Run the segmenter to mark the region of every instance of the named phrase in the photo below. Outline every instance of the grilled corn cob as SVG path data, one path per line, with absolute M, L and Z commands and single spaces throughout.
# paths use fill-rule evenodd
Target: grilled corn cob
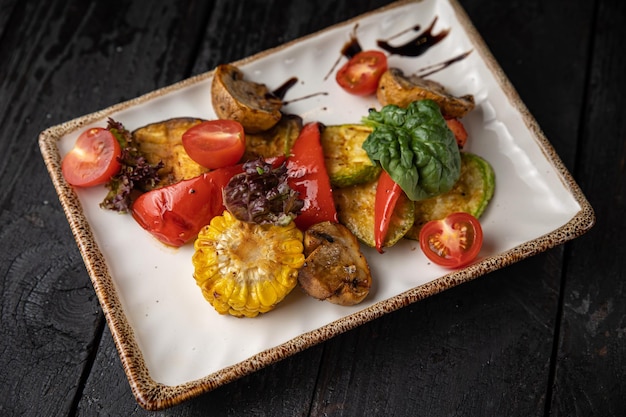
M 292 222 L 286 226 L 262 225 L 240 221 L 226 210 L 223 215 L 214 217 L 200 232 L 194 246 L 195 251 L 192 260 L 194 267 L 194 277 L 206 300 L 221 314 L 228 314 L 239 317 L 253 317 L 271 310 L 290 293 L 297 283 L 298 270 L 304 263 L 302 232 Z

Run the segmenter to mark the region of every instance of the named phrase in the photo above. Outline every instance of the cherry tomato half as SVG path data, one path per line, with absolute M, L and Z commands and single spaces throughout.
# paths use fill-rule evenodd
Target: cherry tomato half
M 385 54 L 379 51 L 361 51 L 355 55 L 345 64 L 339 69 L 336 75 L 336 80 L 343 89 L 352 94 L 361 96 L 373 94 L 377 89 L 380 78 L 387 69 L 387 59 Z
M 210 169 L 215 169 L 235 164 L 240 160 L 244 153 L 245 149 L 245 136 L 243 126 L 238 122 L 234 120 L 221 119 L 202 122 L 192 127 L 185 132 L 182 137 L 183 147 L 192 160 L 203 166 Z
M 456 212 L 441 220 L 434 220 L 427 223 L 422 227 L 419 237 L 420 247 L 429 260 L 437 264 L 449 268 L 455 268 L 466 265 L 475 259 L 481 248 L 483 241 L 483 232 L 479 221 L 472 215 L 462 212 Z
M 61 167 L 63 175 L 67 182 L 71 185 L 79 187 L 87 187 L 105 183 L 109 181 L 111 177 L 118 173 L 121 168 L 121 164 L 118 160 L 121 154 L 121 148 L 119 143 L 115 137 L 109 130 L 102 128 L 91 128 L 81 133 L 76 142 L 72 150 L 64 157 Z

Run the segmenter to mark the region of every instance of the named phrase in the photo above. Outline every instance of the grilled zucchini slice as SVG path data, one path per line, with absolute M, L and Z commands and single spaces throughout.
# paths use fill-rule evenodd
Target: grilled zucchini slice
M 191 159 L 185 150 L 182 143 L 182 136 L 185 131 L 195 125 L 201 123 L 203 119 L 191 118 L 174 118 L 150 124 L 139 128 L 132 132 L 132 139 L 141 153 L 145 156 L 149 163 L 155 165 L 162 161 L 164 166 L 158 173 L 161 180 L 159 186 L 164 186 L 195 177 L 209 171 Z
M 321 142 L 325 156 L 325 162 L 332 186 L 337 188 L 346 187 L 373 181 L 378 178 L 381 170 L 380 166 L 372 161 L 362 147 L 363 143 L 372 131 L 372 127 L 356 124 L 326 126 L 322 131 Z
M 419 233 L 423 225 L 431 220 L 441 219 L 454 212 L 467 212 L 478 218 L 482 215 L 494 193 L 495 187 L 495 174 L 493 168 L 486 160 L 479 156 L 468 152 L 461 152 L 461 174 L 459 179 L 450 191 L 436 197 L 421 201 L 415 203 L 414 224 L 407 233 L 405 237 L 415 240 L 419 240 Z
M 361 242 L 370 247 L 375 247 L 374 228 L 375 230 L 374 211 L 378 179 L 367 183 L 334 189 L 333 194 L 337 210 L 339 222 L 346 226 Z M 399 241 L 412 226 L 414 221 L 415 204 L 403 192 L 397 202 L 383 247 L 390 247 Z

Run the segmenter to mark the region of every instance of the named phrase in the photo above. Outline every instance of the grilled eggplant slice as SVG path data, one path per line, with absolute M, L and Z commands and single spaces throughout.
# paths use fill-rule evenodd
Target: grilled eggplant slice
M 431 220 L 443 219 L 448 215 L 455 212 L 466 212 L 478 218 L 483 214 L 494 193 L 495 187 L 495 173 L 490 164 L 483 158 L 469 152 L 461 152 L 461 174 L 459 179 L 449 192 L 430 199 L 415 202 L 415 219 L 413 227 L 408 231 L 405 237 L 414 240 L 419 240 L 419 233 L 423 225 Z
M 334 189 L 333 193 L 339 221 L 343 224 L 363 243 L 371 247 L 375 247 L 375 240 L 374 233 L 375 227 L 374 212 L 377 183 L 377 179 L 368 183 L 347 187 Z M 414 221 L 415 204 L 402 192 L 397 202 L 383 247 L 390 247 L 399 241 L 412 226 Z
M 267 158 L 277 156 L 284 156 L 288 155 L 303 126 L 303 122 L 300 116 L 288 114 L 284 114 L 280 121 L 272 128 L 263 132 L 252 134 L 246 134 L 246 148 L 243 159 L 247 161 L 253 160 L 259 157 Z
M 211 88 L 211 97 L 214 110 L 220 119 L 232 119 L 241 123 L 246 133 L 256 133 L 268 130 L 278 123 L 281 117 L 282 100 L 273 94 L 266 85 L 245 80 L 243 72 L 233 65 L 225 64 L 218 66 L 215 70 Z
M 380 175 L 381 167 L 369 158 L 362 145 L 372 131 L 371 127 L 359 124 L 328 125 L 323 129 L 320 141 L 324 151 L 326 167 L 333 187 L 345 187 L 373 181 Z
M 182 135 L 189 128 L 204 120 L 196 118 L 174 118 L 147 125 L 132 132 L 132 137 L 140 152 L 145 156 L 149 163 L 155 165 L 161 160 L 165 165 L 158 173 L 161 180 L 158 186 L 164 186 L 195 177 L 209 171 L 191 159 L 184 149 L 182 142 Z
M 327 221 L 313 225 L 304 234 L 304 249 L 305 261 L 298 273 L 298 281 L 306 293 L 315 298 L 340 305 L 354 305 L 360 303 L 369 293 L 372 282 L 369 266 L 366 259 L 361 252 L 357 239 L 345 226 Z
M 412 102 L 417 100 L 430 99 L 436 102 L 439 106 L 445 118 L 461 118 L 474 109 L 475 104 L 473 95 L 466 95 L 459 97 L 454 96 L 448 93 L 442 85 L 434 81 L 425 79 L 415 75 L 407 76 L 399 69 L 391 67 L 385 72 L 380 79 L 377 91 L 377 98 L 381 105 L 394 104 L 400 107 L 406 107 Z

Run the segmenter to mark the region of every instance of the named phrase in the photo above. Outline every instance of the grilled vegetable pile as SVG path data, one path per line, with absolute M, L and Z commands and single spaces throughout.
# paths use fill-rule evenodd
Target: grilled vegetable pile
M 217 67 L 212 84 L 213 106 L 219 119 L 175 118 L 147 125 L 130 132 L 120 123 L 110 119 L 107 128 L 87 130 L 64 160 L 63 173 L 69 183 L 78 187 L 105 184 L 109 191 L 101 207 L 131 214 L 138 224 L 166 245 L 178 247 L 194 242 L 194 278 L 206 299 L 219 313 L 248 318 L 271 311 L 298 285 L 313 298 L 341 305 L 357 305 L 368 296 L 373 280 L 360 244 L 376 248 L 381 253 L 404 238 L 419 240 L 423 250 L 434 263 L 454 268 L 471 262 L 479 251 L 483 233 L 478 222 L 494 193 L 495 175 L 491 165 L 481 157 L 462 151 L 468 135 L 459 119 L 474 107 L 472 96 L 453 97 L 439 84 L 405 75 L 381 61 L 373 82 L 366 90 L 346 88 L 347 93 L 377 95 L 383 107 L 370 110 L 361 123 L 326 126 L 318 122 L 303 123 L 301 117 L 282 113 L 282 100 L 271 93 L 265 85 L 246 80 L 243 73 L 231 64 Z

